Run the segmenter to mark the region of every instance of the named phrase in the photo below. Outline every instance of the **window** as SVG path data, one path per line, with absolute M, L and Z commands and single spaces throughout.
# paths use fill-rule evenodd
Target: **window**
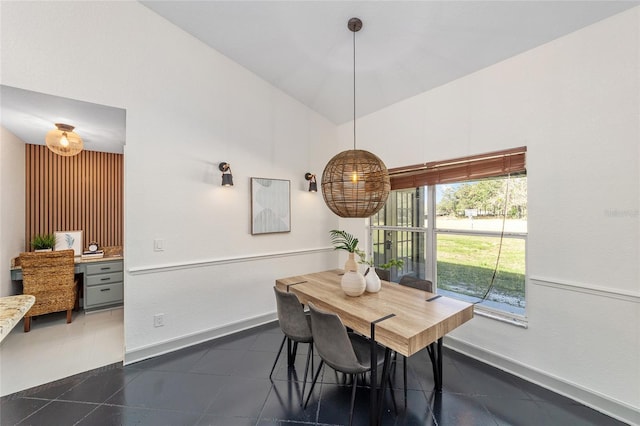
M 372 217 L 371 237 L 374 265 L 380 265 L 388 262 L 392 259 L 403 260 L 402 268 L 394 267 L 382 278 L 395 281 L 406 275 L 422 279 L 430 279 L 425 276 L 427 269 L 425 264 L 426 258 L 426 228 L 427 224 L 425 215 L 426 201 L 426 188 L 417 188 L 413 189 L 392 191 L 384 208 Z
M 436 280 L 439 293 L 477 303 L 486 307 L 522 316 L 525 314 L 525 284 L 526 268 L 525 261 L 527 224 L 526 177 L 521 176 L 514 178 L 492 178 L 458 184 L 436 185 L 436 228 L 434 234 L 436 241 L 435 253 L 437 262 Z
M 409 178 L 401 173 L 394 175 L 392 169 L 392 191 L 386 206 L 371 219 L 371 239 L 373 256 L 376 266 L 392 259 L 403 259 L 404 267 L 390 271 L 389 279 L 396 282 L 405 275 L 433 281 L 438 293 L 477 304 L 477 311 L 506 316 L 511 319 L 525 316 L 526 298 L 527 188 L 527 181 L 524 169 L 524 149 L 505 151 L 507 156 L 512 156 L 514 151 L 519 158 L 506 160 L 497 153 L 487 154 L 492 164 L 500 164 L 497 171 L 486 173 L 481 178 L 469 179 L 478 170 L 490 170 L 483 167 L 482 156 L 471 157 L 474 163 L 472 168 L 461 159 L 446 162 L 459 168 L 464 167 L 464 172 L 449 170 L 434 177 L 434 163 L 426 167 L 432 175 L 425 177 L 424 171 L 416 173 L 415 166 L 395 170 L 411 170 Z M 401 187 L 421 180 L 425 185 L 414 188 Z

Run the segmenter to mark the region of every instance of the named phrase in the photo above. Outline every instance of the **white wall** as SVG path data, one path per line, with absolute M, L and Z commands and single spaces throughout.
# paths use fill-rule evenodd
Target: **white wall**
M 10 275 L 10 259 L 18 256 L 25 247 L 24 233 L 25 225 L 25 151 L 24 142 L 0 125 L 0 256 L 0 297 L 15 294 Z
M 337 220 L 324 205 L 321 194 L 308 194 L 304 173 L 308 171 L 319 173 L 336 148 L 336 128 L 331 123 L 161 18 L 137 2 L 1 2 L 2 84 L 127 109 L 127 126 L 125 153 L 125 334 L 127 360 L 133 360 L 275 318 L 274 283 L 275 278 L 335 267 L 337 257 L 331 250 L 327 231 L 337 226 Z M 291 180 L 291 233 L 250 236 L 250 180 L 250 176 Z M 218 162 L 231 163 L 235 187 L 222 189 Z M 165 314 L 165 327 L 153 328 L 153 314 Z M 153 251 L 153 239 L 165 239 L 166 250 L 162 252 Z
M 337 220 L 324 205 L 320 194 L 307 194 L 303 177 L 305 171 L 320 172 L 336 149 L 336 127 L 134 2 L 1 2 L 2 84 L 127 109 L 127 144 L 125 148 L 125 294 L 126 350 L 132 360 L 267 319 L 275 310 L 271 288 L 276 277 L 336 266 L 336 254 L 322 249 L 329 246 L 327 230 L 340 226 L 363 232 L 362 220 Z M 512 59 L 359 120 L 358 147 L 376 152 L 391 167 L 527 145 L 529 193 L 528 304 L 529 329 L 522 329 L 478 317 L 455 333 L 449 344 L 566 393 L 620 417 L 637 419 L 640 403 L 640 344 L 638 212 L 640 194 L 638 177 L 640 11 L 636 8 Z M 292 183 L 292 233 L 249 236 L 249 176 L 290 179 Z M 233 189 L 219 187 L 219 161 L 231 162 L 236 184 Z M 338 128 L 342 146 L 348 146 L 350 125 Z M 152 316 L 164 312 L 167 325 L 153 329 Z M 153 252 L 153 238 L 165 238 L 166 251 Z
M 639 149 L 640 145 L 640 8 L 635 8 L 474 74 L 392 106 L 359 120 L 359 146 L 377 153 L 391 167 L 445 159 L 526 145 L 528 186 L 528 260 L 527 311 L 529 329 L 523 329 L 478 316 L 453 334 L 449 345 L 541 383 L 629 421 L 640 424 L 640 213 Z M 349 140 L 351 129 L 348 123 L 339 129 L 341 140 Z

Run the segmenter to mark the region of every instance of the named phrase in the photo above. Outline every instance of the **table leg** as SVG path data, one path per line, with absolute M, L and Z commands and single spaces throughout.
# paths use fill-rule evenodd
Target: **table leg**
M 377 348 L 377 344 L 375 340 L 375 328 L 376 324 L 387 319 L 394 317 L 396 315 L 392 313 L 371 322 L 370 327 L 371 357 L 371 380 L 370 403 L 370 425 L 377 426 L 379 422 L 377 405 Z
M 443 339 L 439 338 L 436 342 L 431 343 L 427 348 L 432 364 L 434 380 L 435 390 L 440 391 L 442 390 L 442 385 L 443 381 L 442 374 L 442 343 Z
M 385 394 L 387 381 L 389 380 L 389 372 L 390 368 L 389 366 L 391 351 L 389 348 L 386 348 L 382 374 L 381 379 L 381 384 L 378 397 L 377 423 L 379 426 L 382 418 L 383 405 Z M 392 397 L 395 406 L 395 399 L 393 396 L 393 389 L 391 389 Z

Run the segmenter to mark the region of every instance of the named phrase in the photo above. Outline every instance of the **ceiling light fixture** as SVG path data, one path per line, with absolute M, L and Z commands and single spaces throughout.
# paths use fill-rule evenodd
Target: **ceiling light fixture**
M 362 21 L 358 18 L 351 18 L 348 22 L 348 28 L 353 34 L 353 149 L 341 152 L 332 158 L 326 165 L 322 175 L 321 185 L 324 200 L 328 207 L 338 216 L 348 218 L 363 218 L 370 217 L 384 207 L 390 191 L 390 181 L 387 169 L 383 161 L 371 152 L 356 149 L 356 66 L 355 35 L 362 27 Z
M 46 144 L 49 149 L 56 154 L 63 156 L 75 156 L 83 150 L 83 142 L 81 138 L 77 133 L 73 132 L 75 126 L 59 123 L 55 123 L 57 129 L 49 131 L 46 136 L 45 139 Z

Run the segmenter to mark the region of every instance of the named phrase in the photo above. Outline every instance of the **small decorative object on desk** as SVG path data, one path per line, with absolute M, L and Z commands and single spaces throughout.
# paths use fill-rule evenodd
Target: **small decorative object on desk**
M 56 242 L 55 235 L 51 234 L 36 234 L 31 241 L 31 245 L 35 252 L 45 251 L 52 251 L 54 247 Z
M 83 244 L 82 245 L 83 235 L 83 231 L 55 231 L 55 237 L 56 241 L 55 248 L 56 250 L 60 250 L 73 249 L 75 256 L 81 256 Z
M 358 270 L 358 266 L 355 260 L 354 256 L 357 252 L 360 256 L 362 252 L 358 250 L 358 239 L 346 232 L 341 230 L 331 230 L 330 233 L 332 242 L 335 250 L 345 250 L 350 254 L 344 268 L 345 272 L 341 280 L 341 286 L 344 292 L 349 296 L 359 296 L 364 293 L 366 286 L 365 278 Z
M 84 251 L 81 256 L 82 259 L 90 259 L 103 258 L 104 256 L 104 251 L 102 250 L 97 250 L 95 251 Z

